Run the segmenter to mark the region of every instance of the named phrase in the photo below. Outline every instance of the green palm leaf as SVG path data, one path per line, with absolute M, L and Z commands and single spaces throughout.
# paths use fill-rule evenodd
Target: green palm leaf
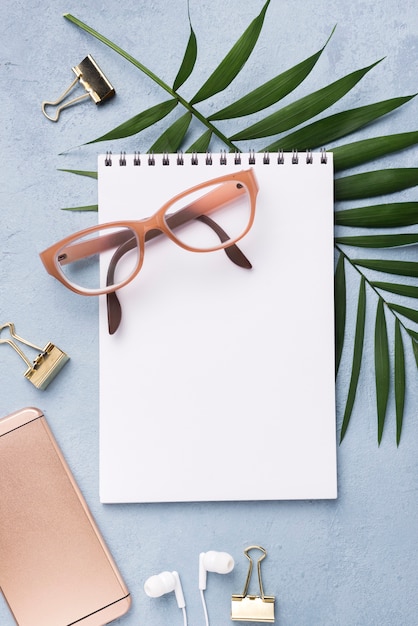
M 400 284 L 396 283 L 392 283 L 377 281 L 371 281 L 371 285 L 376 288 L 388 292 L 407 297 L 418 298 L 418 286 Z
M 188 79 L 194 68 L 197 56 L 197 43 L 196 36 L 192 27 L 189 14 L 190 33 L 184 57 L 181 65 L 173 84 L 173 88 L 176 92 L 184 83 Z
M 336 346 L 335 350 L 336 354 L 336 371 L 338 372 L 340 362 L 342 354 L 345 333 L 346 313 L 346 285 L 345 268 L 344 255 L 340 254 L 337 264 L 335 275 L 335 287 L 334 291 L 335 295 L 335 340 Z
M 95 204 L 94 205 L 90 205 L 75 207 L 64 207 L 60 210 L 72 211 L 81 212 L 97 212 L 98 210 L 98 206 L 99 205 Z
M 354 236 L 338 237 L 334 240 L 338 243 L 351 246 L 373 248 L 380 248 L 397 247 L 414 244 L 418 243 L 418 234 L 390 234 L 386 235 Z
M 400 227 L 418 224 L 418 202 L 402 202 L 398 203 L 391 203 L 341 210 L 335 212 L 335 224 L 342 226 L 346 226 L 362 228 L 381 228 Z
M 358 166 L 367 162 L 392 153 L 412 146 L 418 144 L 418 131 L 367 139 L 347 144 L 334 148 L 329 148 L 329 151 L 333 152 L 334 168 L 335 172 Z
M 401 190 L 418 185 L 418 168 L 394 168 L 362 173 L 336 179 L 335 184 L 335 196 L 337 200 L 350 200 L 394 193 Z
M 171 99 L 156 105 L 131 118 L 107 133 L 87 143 L 90 144 L 103 141 L 109 141 L 134 135 L 151 126 L 165 117 L 177 106 L 178 102 L 174 99 Z
M 398 319 L 395 320 L 395 331 L 394 346 L 395 354 L 394 358 L 395 362 L 394 369 L 395 405 L 396 415 L 396 437 L 397 445 L 399 446 L 401 436 L 403 421 L 405 398 L 406 383 L 405 360 L 404 349 L 401 331 L 400 323 Z
M 369 66 L 354 72 L 317 91 L 298 100 L 279 110 L 253 125 L 235 134 L 231 137 L 231 141 L 249 140 L 274 135 L 286 131 L 299 125 L 309 119 L 311 119 L 326 109 L 339 100 L 351 90 L 364 76 L 368 72 L 380 62 L 379 61 Z
M 212 136 L 212 130 L 207 130 L 185 151 L 188 153 L 194 153 L 192 152 L 200 153 L 204 153 L 208 151 L 210 143 Z
M 256 44 L 261 31 L 265 16 L 270 0 L 267 0 L 258 17 L 254 19 L 246 30 L 213 73 L 210 76 L 201 88 L 191 100 L 190 103 L 194 105 L 209 98 L 223 90 L 233 81 L 247 61 Z
M 160 153 L 166 152 L 171 153 L 175 153 L 179 148 L 189 127 L 192 117 L 191 113 L 187 112 L 173 123 L 169 128 L 165 130 L 162 134 L 154 143 L 149 150 L 149 152 Z
M 91 178 L 96 179 L 97 179 L 98 175 L 97 171 L 91 171 L 79 170 L 69 169 L 59 168 L 58 172 L 59 171 L 61 171 L 74 174 Z
M 413 351 L 415 358 L 417 367 L 418 369 L 418 338 L 412 338 L 412 345 Z
M 317 62 L 335 30 L 335 26 L 325 45 L 320 50 L 310 57 L 293 67 L 265 83 L 234 103 L 213 114 L 207 118 L 211 121 L 218 120 L 230 119 L 249 115 L 264 109 L 278 102 L 290 93 L 300 85 L 310 73 Z
M 345 136 L 363 127 L 406 103 L 415 96 L 408 96 L 406 97 L 395 98 L 335 114 L 317 121 L 270 144 L 261 150 L 261 152 L 266 151 L 272 152 L 280 150 L 286 151 L 290 151 L 294 149 L 304 150 L 308 147 L 313 148 L 321 147 L 335 140 Z
M 402 315 L 412 321 L 418 323 L 418 311 L 414 309 L 393 303 L 388 303 L 388 305 L 392 311 L 394 311 Z
M 340 442 L 342 442 L 347 430 L 351 416 L 357 391 L 358 384 L 361 366 L 364 342 L 366 307 L 366 301 L 365 278 L 362 276 L 360 283 L 357 311 L 356 328 L 355 333 L 353 359 L 352 364 L 350 383 L 343 419 L 340 436 Z
M 363 267 L 369 269 L 386 273 L 411 277 L 418 278 L 418 262 L 405 261 L 389 260 L 358 259 L 352 259 L 352 263 L 357 266 Z
M 376 392 L 378 419 L 378 443 L 380 444 L 382 438 L 386 414 L 389 393 L 390 375 L 389 353 L 387 329 L 383 300 L 379 298 L 376 315 L 375 330 L 375 372 Z

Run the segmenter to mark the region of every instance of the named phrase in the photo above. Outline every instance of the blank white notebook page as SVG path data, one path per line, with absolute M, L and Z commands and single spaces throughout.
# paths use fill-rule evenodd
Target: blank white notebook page
M 333 154 L 313 153 L 311 164 L 307 153 L 298 154 L 298 163 L 292 163 L 292 154 L 283 154 L 283 164 L 275 153 L 264 163 L 262 154 L 243 154 L 236 165 L 234 155 L 212 155 L 212 164 L 207 164 L 205 155 L 198 155 L 197 165 L 189 154 L 179 166 L 176 155 L 167 155 L 169 164 L 163 165 L 163 155 L 155 155 L 155 164 L 150 166 L 148 155 L 141 155 L 140 164 L 134 164 L 134 155 L 126 155 L 126 166 L 114 154 L 106 166 L 106 155 L 98 156 L 99 221 L 138 220 L 152 215 L 173 196 L 209 179 L 252 168 L 259 186 L 253 227 L 237 244 L 253 267 L 247 270 L 232 263 L 223 250 L 205 253 L 187 252 L 163 235 L 146 244 L 143 266 L 136 278 L 117 293 L 123 310 L 121 324 L 115 335 L 108 334 L 106 298 L 100 295 L 100 498 L 103 503 L 311 499 L 337 498 L 334 347 Z

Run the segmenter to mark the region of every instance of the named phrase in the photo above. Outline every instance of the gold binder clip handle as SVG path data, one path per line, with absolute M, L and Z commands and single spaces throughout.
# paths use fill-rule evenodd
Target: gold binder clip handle
M 48 119 L 55 122 L 58 121 L 61 111 L 66 108 L 75 104 L 80 101 L 90 97 L 97 105 L 115 94 L 115 89 L 106 77 L 91 55 L 89 55 L 71 70 L 77 75 L 70 85 L 61 95 L 56 101 L 46 101 L 42 102 L 42 112 Z M 86 92 L 68 101 L 61 104 L 76 85 L 78 81 L 83 86 Z M 46 107 L 57 106 L 54 117 L 46 112 Z
M 0 344 L 8 344 L 15 350 L 27 365 L 27 369 L 24 375 L 33 385 L 39 389 L 44 390 L 59 372 L 69 359 L 68 355 L 49 341 L 43 349 L 17 335 L 15 331 L 14 323 L 8 322 L 0 326 Z M 40 352 L 31 363 L 16 341 Z M 11 336 L 7 338 L 1 338 L 1 331 L 7 328 Z
M 244 550 L 244 554 L 249 561 L 249 567 L 244 587 L 243 594 L 235 594 L 232 596 L 231 613 L 231 620 L 236 621 L 251 621 L 271 623 L 275 621 L 274 610 L 275 596 L 266 596 L 264 592 L 261 573 L 261 563 L 267 555 L 266 551 L 262 546 L 253 545 L 248 547 Z M 253 569 L 253 560 L 249 553 L 253 549 L 260 550 L 262 553 L 257 562 L 258 579 L 260 596 L 248 594 L 249 587 Z
M 249 568 L 245 585 L 244 590 L 242 595 L 247 596 L 253 568 L 253 562 L 252 558 L 249 554 L 249 550 L 257 549 L 261 551 L 262 553 L 257 562 L 257 566 L 258 578 L 260 594 L 261 598 L 264 599 L 264 593 L 262 581 L 261 570 L 261 563 L 267 555 L 266 551 L 263 547 L 259 546 L 250 546 L 244 550 L 244 554 L 249 561 Z

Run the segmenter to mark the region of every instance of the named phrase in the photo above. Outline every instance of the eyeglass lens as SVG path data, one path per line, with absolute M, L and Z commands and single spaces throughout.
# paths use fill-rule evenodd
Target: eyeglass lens
M 170 205 L 165 214 L 165 222 L 175 238 L 180 244 L 202 251 L 219 247 L 224 247 L 228 241 L 234 241 L 240 237 L 247 227 L 251 216 L 251 208 L 249 194 L 245 184 L 235 181 L 226 181 L 217 185 L 210 185 L 186 195 Z
M 68 282 L 87 291 L 101 290 L 109 285 L 117 286 L 129 278 L 137 268 L 139 261 L 139 250 L 137 242 L 137 237 L 134 231 L 127 227 L 108 227 L 104 225 L 93 232 L 74 240 L 59 251 L 57 257 L 58 266 Z

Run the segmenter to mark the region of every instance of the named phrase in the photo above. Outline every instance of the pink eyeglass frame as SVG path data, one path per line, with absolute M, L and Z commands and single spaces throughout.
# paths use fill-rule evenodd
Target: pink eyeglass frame
M 181 247 L 191 252 L 208 252 L 231 248 L 248 233 L 254 221 L 258 184 L 252 168 L 215 178 L 192 187 L 181 193 L 176 195 L 167 202 L 152 216 L 139 220 L 117 221 L 93 226 L 77 232 L 63 239 L 44 250 L 39 255 L 48 273 L 73 292 L 82 295 L 99 295 L 113 293 L 130 283 L 138 275 L 143 263 L 145 246 L 145 242 L 154 237 L 164 233 L 168 238 Z M 207 215 L 214 207 L 218 208 L 230 201 L 241 192 L 237 185 L 233 190 L 220 187 L 210 192 L 186 207 L 166 218 L 165 215 L 168 208 L 183 197 L 201 189 L 230 181 L 244 184 L 248 191 L 250 200 L 250 217 L 247 227 L 238 237 L 222 241 L 219 245 L 203 249 L 191 247 L 176 238 L 165 222 L 174 217 L 176 226 L 203 215 Z M 70 282 L 60 269 L 59 252 L 61 257 L 65 251 L 65 259 L 67 263 L 92 254 L 114 247 L 115 243 L 123 246 L 127 241 L 120 236 L 124 233 L 117 233 L 100 236 L 100 251 L 97 247 L 97 240 L 76 243 L 71 247 L 71 243 L 83 236 L 99 231 L 118 227 L 130 229 L 136 235 L 139 254 L 137 266 L 127 278 L 118 284 L 92 290 L 80 288 Z

